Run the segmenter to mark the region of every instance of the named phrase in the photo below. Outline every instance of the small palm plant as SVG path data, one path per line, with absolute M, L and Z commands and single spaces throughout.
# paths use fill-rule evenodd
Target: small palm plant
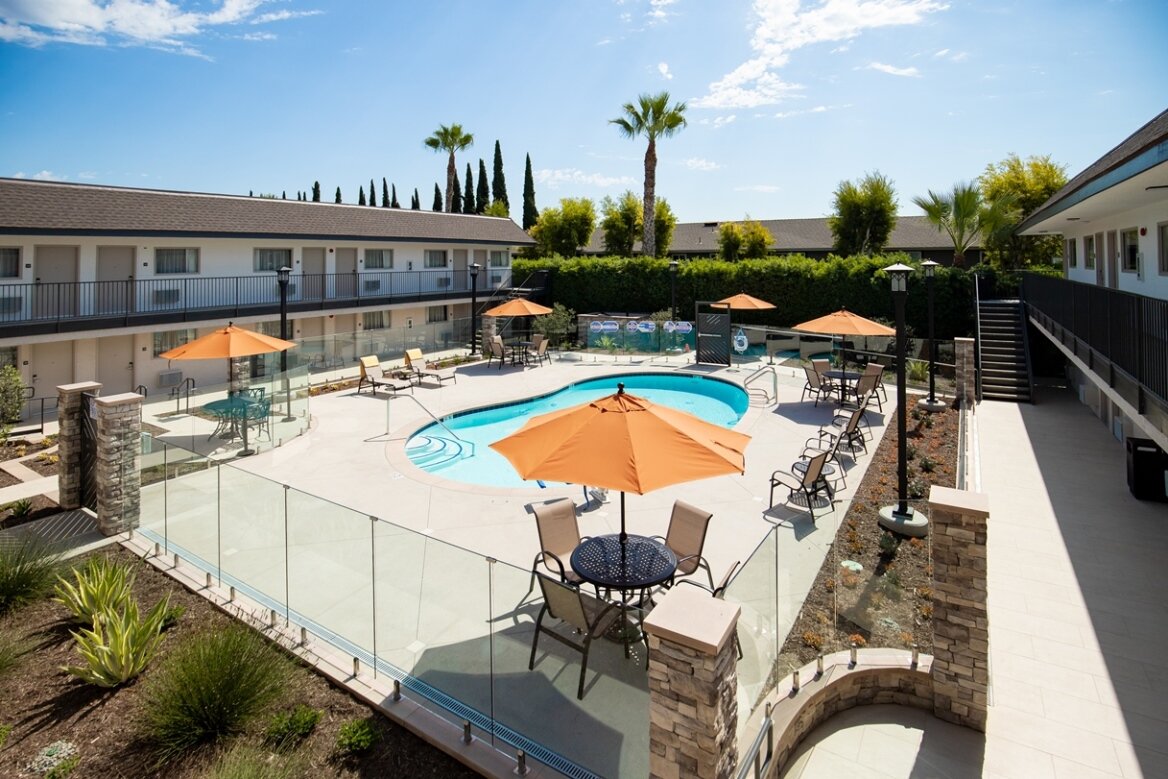
M 142 619 L 137 604 L 131 602 L 118 612 L 108 611 L 95 620 L 91 629 L 71 632 L 85 664 L 78 666 L 67 666 L 63 670 L 89 683 L 108 688 L 116 687 L 138 676 L 153 658 L 163 638 L 162 628 L 169 608 L 169 596 L 166 596 Z
M 132 589 L 135 577 L 128 566 L 100 556 L 88 558 L 84 566 L 73 571 L 75 582 L 71 582 L 60 576 L 55 589 L 55 601 L 65 606 L 79 623 L 92 625 L 99 621 L 105 614 L 121 612 L 132 602 Z

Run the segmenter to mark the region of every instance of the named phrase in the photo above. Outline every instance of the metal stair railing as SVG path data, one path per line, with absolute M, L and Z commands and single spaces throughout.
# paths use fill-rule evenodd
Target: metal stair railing
M 975 352 L 975 394 L 977 402 L 982 402 L 982 369 L 981 350 L 982 336 L 981 325 L 980 274 L 974 273 L 975 287 L 975 342 L 974 346 Z
M 402 398 L 411 400 L 429 417 L 455 440 L 465 445 L 469 448 L 471 457 L 475 456 L 476 450 L 474 442 L 461 438 L 440 419 L 433 414 L 422 402 L 412 395 L 395 394 L 386 400 L 386 435 L 390 435 L 390 400 L 397 398 Z
M 1034 382 L 1032 364 L 1029 352 L 1028 329 L 1028 320 L 1026 314 L 1026 305 L 1024 299 L 1018 303 L 1017 312 L 1020 320 L 1020 324 L 1022 340 L 1022 357 L 1026 371 L 1028 395 L 1030 403 L 1034 404 Z
M 772 380 L 772 390 L 773 394 L 768 394 L 764 388 L 761 389 L 764 397 L 764 404 L 769 406 L 772 402 L 777 404 L 778 394 L 778 388 L 777 373 L 774 367 L 768 365 L 759 368 L 743 381 L 743 385 L 744 389 L 748 389 L 753 382 L 762 378 L 769 373 Z

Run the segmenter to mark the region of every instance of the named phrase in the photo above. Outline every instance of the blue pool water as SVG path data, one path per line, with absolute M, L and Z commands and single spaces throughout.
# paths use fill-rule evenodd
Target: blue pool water
M 517 431 L 530 417 L 581 404 L 616 392 L 618 382 L 623 382 L 628 392 L 666 406 L 685 411 L 707 421 L 730 428 L 738 422 L 748 407 L 748 394 L 737 385 L 710 377 L 669 374 L 625 374 L 579 382 L 550 394 L 514 403 L 461 413 L 445 418 L 442 422 L 461 440 L 456 440 L 440 425 L 432 424 L 415 433 L 406 444 L 407 455 L 417 467 L 446 479 L 496 487 L 539 487 L 539 483 L 522 480 L 503 456 L 489 448 L 489 444 Z

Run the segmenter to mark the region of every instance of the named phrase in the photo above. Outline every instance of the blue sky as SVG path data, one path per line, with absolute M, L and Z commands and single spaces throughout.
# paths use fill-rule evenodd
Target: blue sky
M 877 170 L 894 180 L 902 214 L 918 213 L 910 198 L 974 177 L 1009 154 L 1049 154 L 1073 175 L 1168 106 L 1168 5 L 1161 0 L 825 0 L 817 3 L 792 0 L 480 0 L 421 3 L 328 0 L 0 0 L 0 175 L 237 194 L 307 190 L 319 179 L 328 200 L 339 185 L 346 202 L 355 202 L 360 185 L 387 177 L 406 206 L 415 186 L 429 209 L 435 181 L 445 185 L 445 159 L 421 143 L 440 124 L 460 123 L 476 137 L 475 146 L 459 156 L 459 173 L 484 158 L 490 173 L 494 142 L 501 141 L 513 218 L 519 220 L 525 154 L 531 154 L 540 209 L 566 197 L 600 198 L 641 189 L 644 141 L 626 141 L 608 121 L 640 93 L 665 90 L 688 104 L 688 128 L 659 144 L 658 190 L 682 221 L 814 217 L 829 214 L 837 183 Z

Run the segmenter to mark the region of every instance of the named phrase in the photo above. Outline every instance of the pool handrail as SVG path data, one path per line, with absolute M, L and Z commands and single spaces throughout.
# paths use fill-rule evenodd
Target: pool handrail
M 440 419 L 437 417 L 413 395 L 394 395 L 392 398 L 407 398 L 417 404 L 420 409 L 455 440 L 468 446 L 470 450 L 470 456 L 475 456 L 476 450 L 474 442 L 464 439 L 460 437 Z M 387 398 L 387 433 L 388 427 L 389 401 L 391 398 Z

